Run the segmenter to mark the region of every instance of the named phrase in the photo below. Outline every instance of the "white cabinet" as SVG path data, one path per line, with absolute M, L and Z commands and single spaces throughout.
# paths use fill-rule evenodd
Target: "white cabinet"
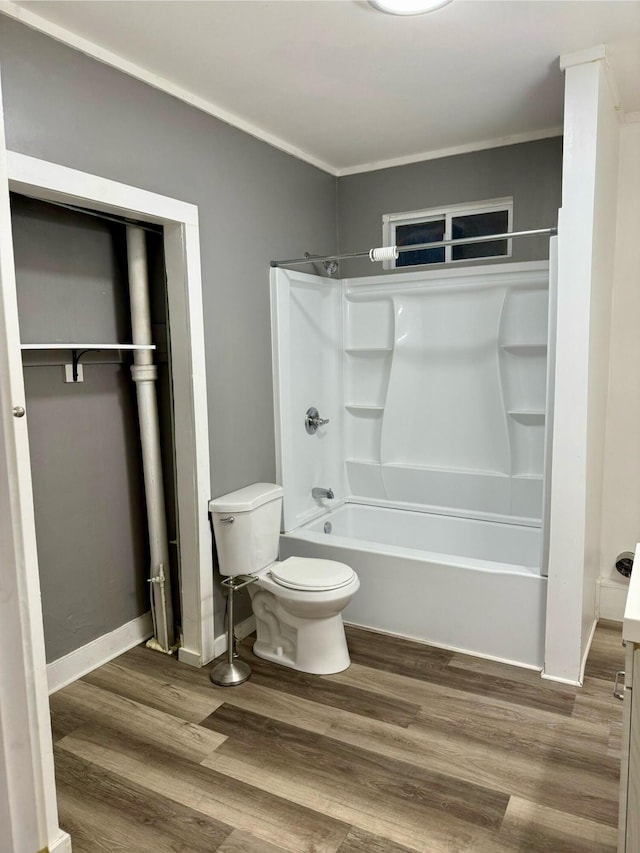
M 625 681 L 622 744 L 618 849 L 620 853 L 631 853 L 638 850 L 637 806 L 638 800 L 636 792 L 635 800 L 631 790 L 633 780 L 637 791 L 640 759 L 640 709 L 637 701 L 634 708 L 633 683 L 637 681 L 640 664 L 640 648 L 631 643 L 627 643 L 625 663 Z M 635 751 L 632 756 L 632 746 L 635 742 Z
M 636 548 L 634 563 L 635 570 L 631 578 L 624 618 L 623 637 L 626 643 L 624 706 L 620 798 L 618 853 L 638 853 L 640 849 L 640 544 Z

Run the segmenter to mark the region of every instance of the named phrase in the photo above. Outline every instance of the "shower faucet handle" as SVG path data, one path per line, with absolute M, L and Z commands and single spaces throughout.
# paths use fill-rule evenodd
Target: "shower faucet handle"
M 322 419 L 317 408 L 311 407 L 306 411 L 305 422 L 305 428 L 308 434 L 315 434 L 318 428 L 329 423 L 329 419 Z

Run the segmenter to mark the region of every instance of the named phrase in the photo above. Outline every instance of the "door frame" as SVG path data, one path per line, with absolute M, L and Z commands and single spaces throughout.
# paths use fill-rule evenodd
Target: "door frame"
M 20 415 L 25 399 L 20 346 L 9 196 L 8 170 L 1 96 L 0 97 L 0 537 L 2 565 L 0 575 L 0 843 L 1 849 L 33 851 L 46 849 L 56 853 L 71 853 L 70 836 L 59 828 L 58 820 L 42 616 L 37 558 L 28 437 L 25 417 Z
M 181 572 L 182 644 L 178 652 L 179 660 L 195 666 L 202 666 L 214 658 L 213 577 L 208 506 L 210 490 L 209 438 L 198 211 L 197 206 L 121 183 L 7 150 L 9 189 L 40 200 L 64 202 L 164 226 L 164 246 L 170 323 L 171 363 L 175 411 L 180 414 L 175 420 L 175 441 L 177 504 Z

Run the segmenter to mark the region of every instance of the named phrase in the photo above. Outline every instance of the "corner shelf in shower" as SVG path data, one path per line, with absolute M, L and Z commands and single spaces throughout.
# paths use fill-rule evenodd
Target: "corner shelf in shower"
M 364 404 L 346 403 L 345 408 L 350 411 L 357 412 L 363 412 L 382 413 L 384 410 L 384 406 L 375 404 Z
M 501 349 L 505 351 L 513 354 L 526 356 L 531 355 L 544 355 L 547 351 L 547 343 L 520 343 L 514 342 L 512 343 L 504 343 L 500 345 Z
M 393 352 L 393 347 L 389 346 L 384 347 L 345 347 L 345 353 L 352 355 L 359 355 L 363 356 L 381 354 L 389 354 Z
M 536 425 L 541 425 L 545 423 L 545 412 L 537 410 L 509 410 L 508 415 L 519 423 L 529 426 Z

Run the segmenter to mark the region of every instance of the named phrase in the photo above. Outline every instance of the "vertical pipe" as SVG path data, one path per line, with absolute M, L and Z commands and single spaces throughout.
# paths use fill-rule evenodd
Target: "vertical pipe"
M 157 367 L 153 362 L 153 350 L 134 350 L 134 364 L 131 368 L 132 378 L 136 385 L 145 489 L 150 551 L 150 581 L 156 636 L 156 642 L 150 641 L 151 646 L 170 654 L 174 643 L 174 626 L 169 574 L 164 572 L 164 568 L 169 566 L 168 548 L 156 389 Z M 143 230 L 134 226 L 126 226 L 132 330 L 133 344 L 148 345 L 152 344 L 145 234 Z
M 227 642 L 228 646 L 227 653 L 227 662 L 230 667 L 233 666 L 234 660 L 234 595 L 233 578 L 231 578 L 231 583 L 227 586 L 228 596 L 228 608 L 227 617 L 228 621 L 227 626 Z

